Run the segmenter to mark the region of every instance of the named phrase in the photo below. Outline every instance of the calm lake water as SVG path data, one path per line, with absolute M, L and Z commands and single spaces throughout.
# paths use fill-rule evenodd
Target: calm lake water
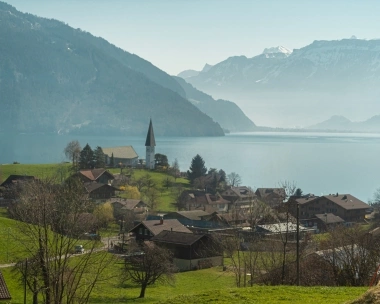
M 280 181 L 286 180 L 293 181 L 306 193 L 313 193 L 317 195 L 335 193 L 349 193 L 365 201 L 371 199 L 376 188 L 380 187 L 380 134 L 300 133 L 236 133 L 221 137 L 205 137 L 201 138 L 183 137 L 156 137 L 156 153 L 167 154 L 170 163 L 177 157 L 181 171 L 185 171 L 189 168 L 192 157 L 199 153 L 204 159 L 207 168 L 213 168 L 222 169 L 228 173 L 235 172 L 241 176 L 243 185 L 255 188 L 260 187 L 276 187 Z M 63 151 L 67 143 L 72 140 L 78 140 L 83 147 L 88 142 L 93 149 L 97 146 L 106 147 L 132 145 L 138 154 L 140 158 L 145 158 L 145 137 L 106 137 L 64 136 L 40 134 L 20 134 L 12 136 L 0 134 L 0 163 L 11 163 L 15 161 L 22 163 L 53 163 L 66 161 Z

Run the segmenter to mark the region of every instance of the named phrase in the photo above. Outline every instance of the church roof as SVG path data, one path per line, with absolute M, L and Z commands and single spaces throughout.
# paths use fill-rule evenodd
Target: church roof
M 150 120 L 150 122 L 148 132 L 147 134 L 145 146 L 151 146 L 149 147 L 156 146 L 154 134 L 152 123 L 152 120 Z
M 119 147 L 103 148 L 102 149 L 104 154 L 108 155 L 108 157 L 111 157 L 112 153 L 113 153 L 114 158 L 131 159 L 138 158 L 138 156 L 133 147 L 131 146 L 123 146 Z

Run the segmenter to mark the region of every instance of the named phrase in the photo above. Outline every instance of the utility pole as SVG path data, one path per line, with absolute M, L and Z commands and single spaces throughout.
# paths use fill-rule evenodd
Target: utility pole
M 300 284 L 300 263 L 299 258 L 300 260 L 299 251 L 299 203 L 297 203 L 297 245 L 296 249 L 297 261 L 297 286 L 301 285 Z
M 28 259 L 26 259 L 25 262 L 25 268 L 24 283 L 24 304 L 28 303 L 26 301 L 26 297 L 27 283 L 27 279 L 28 263 Z

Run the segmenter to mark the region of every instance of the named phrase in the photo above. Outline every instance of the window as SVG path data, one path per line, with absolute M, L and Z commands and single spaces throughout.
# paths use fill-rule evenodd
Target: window
M 148 229 L 145 229 L 145 235 L 148 235 L 148 231 L 149 233 Z
M 142 235 L 143 233 L 143 228 L 139 228 L 139 234 Z

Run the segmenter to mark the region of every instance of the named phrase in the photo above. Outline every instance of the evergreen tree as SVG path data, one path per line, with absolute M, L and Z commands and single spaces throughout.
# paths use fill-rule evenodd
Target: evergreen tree
M 95 166 L 97 168 L 104 168 L 106 164 L 105 163 L 105 155 L 101 147 L 99 146 L 97 146 L 94 152 L 94 156 Z
M 86 145 L 82 150 L 80 153 L 80 159 L 79 161 L 80 169 L 92 169 L 94 166 L 94 153 L 90 146 L 87 143 Z
M 190 170 L 187 171 L 188 179 L 189 179 L 191 183 L 193 183 L 195 179 L 206 175 L 207 171 L 207 168 L 205 167 L 205 163 L 202 157 L 198 154 L 192 159 Z
M 112 152 L 110 160 L 110 165 L 113 169 L 115 166 L 115 164 L 113 152 Z

